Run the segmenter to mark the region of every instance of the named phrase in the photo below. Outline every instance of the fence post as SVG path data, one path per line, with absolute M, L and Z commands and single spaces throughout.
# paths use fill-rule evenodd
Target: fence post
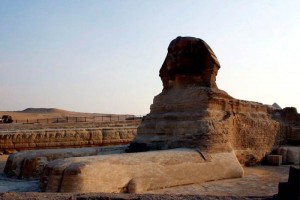
M 28 118 L 27 120 L 27 125 L 28 123 Z

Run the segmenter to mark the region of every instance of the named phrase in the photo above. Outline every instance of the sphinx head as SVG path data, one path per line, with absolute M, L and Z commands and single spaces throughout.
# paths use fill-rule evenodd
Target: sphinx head
M 216 78 L 220 65 L 214 53 L 208 45 L 202 40 L 197 38 L 191 37 L 178 37 L 171 42 L 168 48 L 168 53 L 162 66 L 160 70 L 160 76 L 163 83 L 164 89 L 168 89 L 176 86 L 183 87 L 191 85 L 194 85 L 206 87 L 216 87 Z

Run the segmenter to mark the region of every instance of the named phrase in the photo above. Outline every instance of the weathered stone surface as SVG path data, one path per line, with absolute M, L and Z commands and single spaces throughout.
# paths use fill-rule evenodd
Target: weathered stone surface
M 268 112 L 267 107 L 258 103 L 235 100 L 222 91 L 215 89 L 200 87 L 189 87 L 187 88 L 174 88 L 163 92 L 159 95 L 155 97 L 154 102 L 151 106 L 151 111 L 138 128 L 138 134 L 131 145 L 130 148 L 135 144 L 144 145 L 145 150 L 166 149 L 181 147 L 196 147 L 206 151 L 215 152 L 231 151 L 232 149 L 239 150 L 251 150 L 254 156 L 259 160 L 264 157 L 266 153 L 270 151 L 275 143 L 280 141 L 281 134 L 285 129 L 279 122 L 272 120 L 272 116 Z M 128 150 L 135 151 L 133 148 Z
M 42 173 L 46 165 L 53 160 L 66 158 L 73 157 L 80 157 L 98 155 L 112 154 L 116 153 L 120 153 L 124 152 L 124 151 L 127 146 L 112 146 L 108 147 L 98 147 L 80 148 L 58 149 L 36 150 L 28 151 L 24 151 L 13 154 L 9 156 L 4 169 L 4 173 L 9 177 L 13 178 L 28 179 L 38 179 Z
M 300 164 L 300 148 L 299 146 L 297 147 L 288 147 L 287 152 L 287 163 L 294 164 Z
M 291 144 L 292 145 L 300 145 L 300 114 L 298 113 L 296 108 L 292 107 L 287 107 L 285 108 L 277 111 L 277 115 L 280 115 L 279 120 L 287 126 L 289 127 L 289 128 L 286 135 L 287 137 L 287 143 Z
M 282 156 L 283 164 L 296 164 L 294 165 L 300 164 L 300 147 L 298 146 L 279 146 L 275 151 L 276 154 Z
M 164 89 L 168 89 L 174 86 L 178 85 L 178 83 L 183 84 L 197 84 L 198 86 L 213 87 L 217 87 L 215 82 L 217 73 L 220 65 L 214 53 L 211 49 L 206 42 L 200 39 L 192 37 L 178 37 L 170 43 L 168 49 L 168 53 L 162 66 L 159 73 L 163 83 Z
M 215 55 L 209 46 L 203 41 L 197 38 L 185 37 L 178 37 L 170 43 L 167 56 L 160 71 L 160 74 L 164 87 L 163 91 L 153 99 L 153 103 L 150 108 L 150 112 L 144 119 L 138 129 L 138 134 L 130 145 L 128 152 L 178 148 L 179 147 L 194 147 L 209 152 L 229 152 L 236 149 L 240 163 L 258 163 L 266 154 L 270 153 L 274 144 L 279 144 L 285 142 L 285 135 L 287 130 L 286 125 L 273 119 L 274 110 L 268 106 L 255 102 L 244 101 L 233 98 L 225 92 L 217 88 L 216 82 L 216 76 L 220 65 Z
M 270 166 L 271 165 L 278 166 L 282 164 L 282 156 L 280 155 L 268 155 L 266 156 L 267 162 Z
M 190 149 L 172 149 L 174 150 L 143 152 L 144 153 L 123 154 L 107 155 L 78 158 L 59 159 L 49 163 L 46 167 L 41 182 L 41 187 L 42 191 L 53 192 L 120 192 L 141 193 L 145 191 L 161 188 L 220 179 L 241 177 L 243 174 L 243 170 L 233 152 L 210 154 L 211 159 L 207 161 L 198 151 Z
M 109 145 L 124 144 L 128 144 L 135 137 L 137 129 L 137 125 L 130 127 L 117 127 L 85 128 L 52 129 L 28 130 L 4 131 L 0 131 L 0 151 L 10 150 L 8 149 L 17 150 L 43 149 L 52 148 L 66 148 L 75 147 L 98 146 Z

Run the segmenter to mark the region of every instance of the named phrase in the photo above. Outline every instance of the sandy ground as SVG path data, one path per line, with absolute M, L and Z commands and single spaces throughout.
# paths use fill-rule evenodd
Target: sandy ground
M 193 194 L 225 196 L 271 196 L 278 193 L 278 182 L 287 182 L 288 178 L 289 168 L 291 166 L 283 165 L 281 166 L 268 166 L 246 167 L 244 169 L 245 173 L 243 178 L 221 180 L 203 183 L 176 187 L 172 188 L 168 188 L 149 192 L 149 193 L 162 194 Z
M 201 199 L 199 195 L 217 196 L 217 198 L 224 199 L 220 196 L 226 196 L 230 199 L 247 199 L 253 196 L 266 198 L 277 194 L 278 190 L 278 182 L 286 182 L 288 178 L 289 166 L 287 165 L 283 165 L 281 166 L 268 166 L 244 167 L 245 173 L 243 178 L 222 180 L 215 181 L 198 184 L 188 185 L 169 188 L 153 191 L 148 191 L 146 196 L 149 197 L 150 194 L 155 194 L 152 199 L 156 199 L 157 195 L 166 199 L 173 197 L 175 197 L 170 199 L 179 199 L 180 195 L 184 195 L 185 199 L 189 199 L 188 196 L 194 200 L 196 195 L 197 199 Z M 1 171 L 0 178 L 0 192 L 7 192 L 0 195 L 0 199 L 20 198 L 29 199 L 52 199 L 78 199 L 79 195 L 81 199 L 86 199 L 80 194 L 62 194 L 32 193 L 33 192 L 38 192 L 38 180 L 29 181 L 12 179 L 6 177 L 3 173 L 5 162 L 8 156 L 3 154 L 0 158 L 0 167 Z M 97 194 L 85 194 L 85 197 L 89 196 L 88 199 L 98 199 Z M 127 198 L 128 195 L 122 198 Z M 27 192 L 25 193 L 19 193 L 21 192 Z

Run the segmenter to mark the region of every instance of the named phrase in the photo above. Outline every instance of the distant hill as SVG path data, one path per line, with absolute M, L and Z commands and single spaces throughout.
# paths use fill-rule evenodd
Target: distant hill
M 95 113 L 91 113 L 75 112 L 54 108 L 27 108 L 21 111 L 0 111 L 0 117 L 3 115 L 8 115 L 12 116 L 13 120 L 18 122 L 23 121 L 23 122 L 28 120 L 32 122 L 33 121 L 41 120 L 46 119 L 64 119 L 67 117 L 85 117 L 89 118 L 106 116 L 114 116 L 115 118 L 119 116 L 125 118 L 129 116 L 134 116 L 130 114 L 113 114 Z M 106 118 L 109 119 L 111 118 Z
M 280 109 L 282 109 L 276 102 L 271 105 L 276 109 L 282 110 Z
M 19 112 L 24 113 L 49 113 L 47 114 L 56 113 L 70 113 L 70 112 L 65 110 L 53 108 L 27 108 Z

